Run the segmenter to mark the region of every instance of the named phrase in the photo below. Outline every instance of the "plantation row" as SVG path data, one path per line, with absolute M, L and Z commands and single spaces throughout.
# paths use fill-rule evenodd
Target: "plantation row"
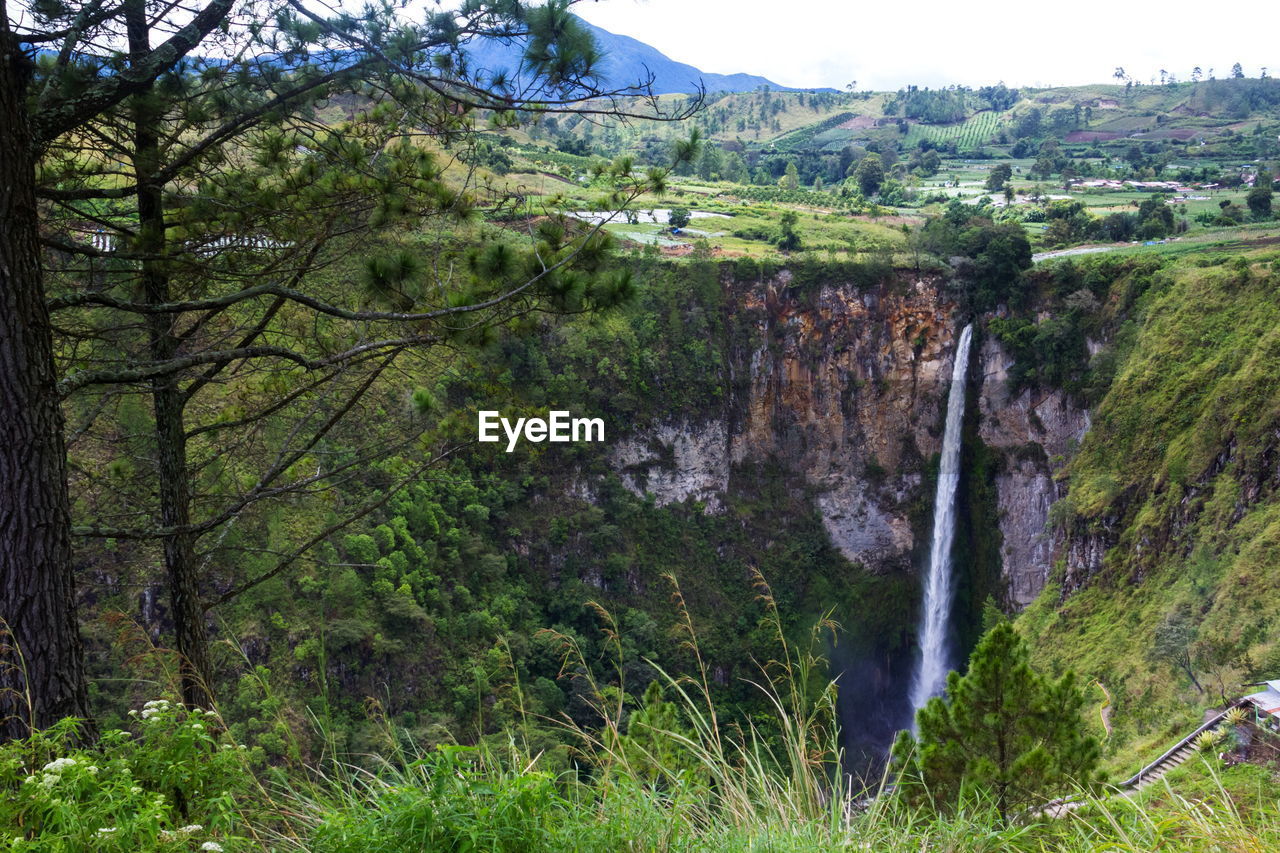
M 780 151 L 790 151 L 809 147 L 814 141 L 825 138 L 830 132 L 838 131 L 840 125 L 854 117 L 854 113 L 840 112 L 821 121 L 804 127 L 792 132 L 777 140 L 774 147 Z
M 916 146 L 922 138 L 937 143 L 955 141 L 960 149 L 975 149 L 991 142 L 1003 124 L 998 114 L 993 111 L 984 111 L 976 114 L 963 122 L 950 125 L 938 125 L 912 124 L 903 141 L 906 146 Z
M 864 206 L 862 200 L 854 196 L 842 197 L 831 193 L 804 189 L 789 189 L 771 186 L 741 186 L 734 189 L 734 194 L 744 200 L 760 202 L 779 202 L 787 204 L 797 204 L 847 210 L 859 210 Z

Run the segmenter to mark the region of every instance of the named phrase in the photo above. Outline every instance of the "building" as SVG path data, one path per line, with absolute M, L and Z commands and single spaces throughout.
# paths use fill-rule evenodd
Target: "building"
M 1244 697 L 1243 702 L 1251 704 L 1254 708 L 1255 716 L 1255 722 L 1260 725 L 1267 724 L 1272 727 L 1280 724 L 1280 679 L 1256 683 L 1251 686 L 1262 686 L 1267 688 L 1261 691 Z

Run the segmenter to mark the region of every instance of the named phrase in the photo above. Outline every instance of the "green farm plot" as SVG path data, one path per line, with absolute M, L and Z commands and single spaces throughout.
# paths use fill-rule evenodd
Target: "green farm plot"
M 991 142 L 1004 124 L 1000 114 L 987 110 L 975 114 L 964 121 L 955 124 L 941 125 L 911 124 L 903 141 L 906 146 L 915 146 L 922 138 L 935 142 L 948 142 L 954 140 L 960 149 L 975 149 Z
M 688 241 L 673 239 L 667 232 L 666 226 L 647 224 L 610 223 L 604 228 L 616 237 L 622 240 L 643 244 L 652 244 L 664 247 L 675 247 L 688 245 Z
M 1129 114 L 1115 117 L 1091 125 L 1088 130 L 1096 131 L 1126 133 L 1147 130 L 1157 126 L 1157 121 L 1155 115 L 1135 115 Z
M 1116 212 L 1131 212 L 1152 195 L 1149 191 L 1124 190 L 1099 192 L 1071 193 L 1071 197 L 1082 202 L 1091 214 L 1101 217 Z M 1184 199 L 1180 196 L 1168 196 L 1176 217 L 1191 217 L 1204 212 L 1217 213 L 1223 200 L 1245 207 L 1247 194 L 1239 190 L 1197 190 L 1188 198 Z
M 699 203 L 699 208 L 724 214 L 716 217 L 695 218 L 680 234 L 672 234 L 661 215 L 656 223 L 644 215 L 651 205 L 656 208 L 675 206 L 671 197 L 646 197 L 637 208 L 642 214 L 639 222 L 614 221 L 605 225 L 605 230 L 626 243 L 672 248 L 687 246 L 703 241 L 711 248 L 730 256 L 768 256 L 777 253 L 778 219 L 782 212 L 789 210 L 797 214 L 796 228 L 804 250 L 838 254 L 855 260 L 863 253 L 900 249 L 904 241 L 901 225 L 905 222 L 918 223 L 920 218 L 917 210 L 886 210 L 877 218 L 806 206 L 802 203 L 753 202 L 726 203 L 724 199 L 706 199 L 707 204 Z
M 814 136 L 812 142 L 815 147 L 828 151 L 838 151 L 851 141 L 855 139 L 865 139 L 868 135 L 867 130 L 854 130 L 836 127 L 822 132 Z
M 1154 244 L 1138 243 L 1117 249 L 1117 253 L 1128 254 L 1151 252 L 1163 255 L 1175 255 L 1188 254 L 1206 257 L 1216 254 L 1222 256 L 1235 256 L 1244 251 L 1255 249 L 1267 249 L 1280 245 L 1280 223 L 1271 222 L 1267 223 L 1249 223 L 1236 226 L 1201 228 L 1181 237 L 1172 238 Z

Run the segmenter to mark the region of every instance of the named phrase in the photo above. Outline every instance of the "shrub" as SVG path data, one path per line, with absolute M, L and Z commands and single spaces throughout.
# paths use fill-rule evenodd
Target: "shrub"
M 246 789 L 246 760 L 243 751 L 218 737 L 219 723 L 215 716 L 198 710 L 187 711 L 165 700 L 157 700 L 130 714 L 138 720 L 137 732 L 114 730 L 104 733 L 95 747 L 76 747 L 77 723 L 72 719 L 23 740 L 0 746 L 0 824 L 24 839 L 15 849 L 45 853 L 68 853 L 91 850 L 100 853 L 132 853 L 155 850 L 242 850 L 236 835 L 237 799 Z

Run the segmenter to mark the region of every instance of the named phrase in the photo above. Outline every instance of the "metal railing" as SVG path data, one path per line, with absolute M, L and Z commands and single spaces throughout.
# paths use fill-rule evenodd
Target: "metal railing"
M 1153 772 L 1170 759 L 1173 755 L 1192 743 L 1200 734 L 1218 726 L 1231 710 L 1244 704 L 1246 700 L 1239 700 L 1202 724 L 1156 759 L 1144 767 L 1135 774 L 1122 782 L 1118 783 L 1117 787 L 1128 788 L 1139 785 L 1143 777 Z

